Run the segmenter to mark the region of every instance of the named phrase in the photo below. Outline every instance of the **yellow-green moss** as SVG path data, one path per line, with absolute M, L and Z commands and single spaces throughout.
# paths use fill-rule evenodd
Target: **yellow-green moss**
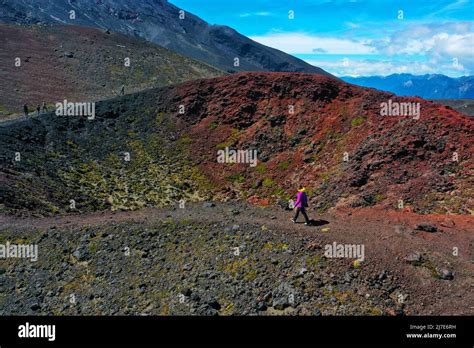
M 361 116 L 359 116 L 355 118 L 351 121 L 351 125 L 354 127 L 358 126 L 364 123 L 365 122 L 365 118 Z

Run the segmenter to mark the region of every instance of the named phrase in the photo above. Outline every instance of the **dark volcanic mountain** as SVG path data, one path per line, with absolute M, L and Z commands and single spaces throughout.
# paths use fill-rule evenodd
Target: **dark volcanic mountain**
M 0 125 L 0 210 L 21 213 L 52 213 L 69 210 L 70 200 L 74 200 L 77 211 L 112 209 L 127 209 L 174 204 L 180 199 L 190 200 L 243 198 L 258 204 L 270 204 L 291 197 L 299 181 L 306 184 L 312 205 L 322 212 L 333 206 L 342 207 L 378 206 L 393 209 L 402 201 L 404 208 L 423 213 L 434 212 L 470 213 L 472 208 L 472 187 L 474 121 L 469 117 L 437 104 L 417 98 L 396 97 L 392 94 L 352 85 L 322 75 L 277 73 L 245 73 L 154 89 L 98 103 L 94 120 L 78 116 L 57 116 L 52 113 L 29 119 Z M 219 163 L 216 151 L 227 149 L 258 150 L 258 166 L 242 163 Z M 381 103 L 391 102 L 420 103 L 420 117 L 381 116 Z
M 474 99 L 439 99 L 441 100 L 436 100 L 434 101 L 450 107 L 458 111 L 471 116 L 474 116 Z
M 118 95 L 123 84 L 127 93 L 199 78 L 220 76 L 225 73 L 208 65 L 180 55 L 167 49 L 141 39 L 132 38 L 121 34 L 112 33 L 108 34 L 95 28 L 62 25 L 54 26 L 39 26 L 25 27 L 0 24 L 0 81 L 0 116 L 21 111 L 21 107 L 26 103 L 33 108 L 44 101 L 48 104 L 54 104 L 65 99 L 72 101 L 90 101 L 99 100 Z M 14 63 L 18 56 L 21 60 L 21 65 L 17 67 Z M 130 59 L 130 66 L 125 65 L 125 58 Z
M 423 75 L 418 76 L 409 74 L 394 74 L 387 76 L 349 77 L 342 77 L 341 79 L 347 82 L 366 87 L 374 88 L 391 92 L 399 96 L 418 96 L 427 99 L 463 99 L 474 98 L 474 76 L 465 76 L 457 78 L 451 78 L 447 76 L 437 74 Z
M 95 1 L 85 0 L 1 0 L 0 5 L 0 20 L 8 23 L 31 24 L 49 23 L 70 24 L 97 27 L 144 38 L 180 53 L 230 72 L 239 71 L 279 71 L 315 73 L 329 75 L 322 69 L 312 66 L 301 60 L 278 50 L 259 44 L 240 34 L 227 26 L 211 25 L 190 13 L 184 13 L 184 19 L 180 19 L 180 9 L 164 0 L 99 0 Z M 75 19 L 70 19 L 71 10 L 75 11 Z M 235 58 L 239 58 L 239 66 L 234 65 Z

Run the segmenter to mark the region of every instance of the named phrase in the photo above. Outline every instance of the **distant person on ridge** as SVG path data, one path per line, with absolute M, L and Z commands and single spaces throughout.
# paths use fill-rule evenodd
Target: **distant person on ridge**
M 125 86 L 123 85 L 121 86 L 120 95 L 122 95 L 123 96 L 125 92 Z
M 24 108 L 23 106 L 24 110 L 24 113 L 27 118 L 29 113 L 29 112 L 27 104 L 24 104 Z
M 298 217 L 300 212 L 301 212 L 305 220 L 305 225 L 309 225 L 310 221 L 306 213 L 306 208 L 308 207 L 308 203 L 307 199 L 306 190 L 301 184 L 298 189 L 297 198 L 295 203 L 295 207 L 296 211 L 294 218 L 291 219 L 292 222 L 296 223 Z
M 48 111 L 46 104 L 45 100 L 44 102 L 43 100 L 42 107 L 42 112 L 44 113 Z
M 36 109 L 37 111 L 37 116 L 41 115 L 40 114 L 40 111 L 41 109 L 39 104 L 38 104 Z

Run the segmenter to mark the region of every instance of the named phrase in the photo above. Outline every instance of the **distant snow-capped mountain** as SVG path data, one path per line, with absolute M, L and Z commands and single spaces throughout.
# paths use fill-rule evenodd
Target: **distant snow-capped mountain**
M 418 96 L 428 99 L 465 99 L 474 98 L 474 76 L 465 76 L 457 78 L 452 78 L 444 75 L 438 74 L 415 75 L 409 74 L 393 74 L 388 76 L 348 77 L 340 77 L 344 81 L 358 85 L 388 91 L 400 96 Z

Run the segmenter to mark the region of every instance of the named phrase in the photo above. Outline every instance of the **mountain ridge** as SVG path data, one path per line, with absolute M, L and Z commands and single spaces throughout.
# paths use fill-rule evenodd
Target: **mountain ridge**
M 132 36 L 138 36 L 161 45 L 181 54 L 207 63 L 218 68 L 229 72 L 246 71 L 275 71 L 304 72 L 328 75 L 330 74 L 299 59 L 283 52 L 260 44 L 240 34 L 230 27 L 219 25 L 210 25 L 200 18 L 177 7 L 165 0 L 138 0 L 131 2 L 123 0 L 101 0 L 93 4 L 87 0 L 77 0 L 73 1 L 59 0 L 52 3 L 48 0 L 3 0 L 1 5 L 4 11 L 0 16 L 0 22 L 27 24 L 53 23 L 86 25 L 119 32 Z M 75 10 L 75 19 L 69 19 L 69 10 Z M 239 58 L 239 66 L 234 66 L 235 58 Z
M 452 78 L 441 74 L 434 74 L 416 75 L 404 73 L 402 74 L 393 74 L 386 76 L 369 76 L 353 77 L 347 76 L 339 77 L 344 81 L 358 85 L 388 91 L 400 96 L 419 96 L 425 99 L 474 99 L 474 76 L 464 76 L 456 78 Z

